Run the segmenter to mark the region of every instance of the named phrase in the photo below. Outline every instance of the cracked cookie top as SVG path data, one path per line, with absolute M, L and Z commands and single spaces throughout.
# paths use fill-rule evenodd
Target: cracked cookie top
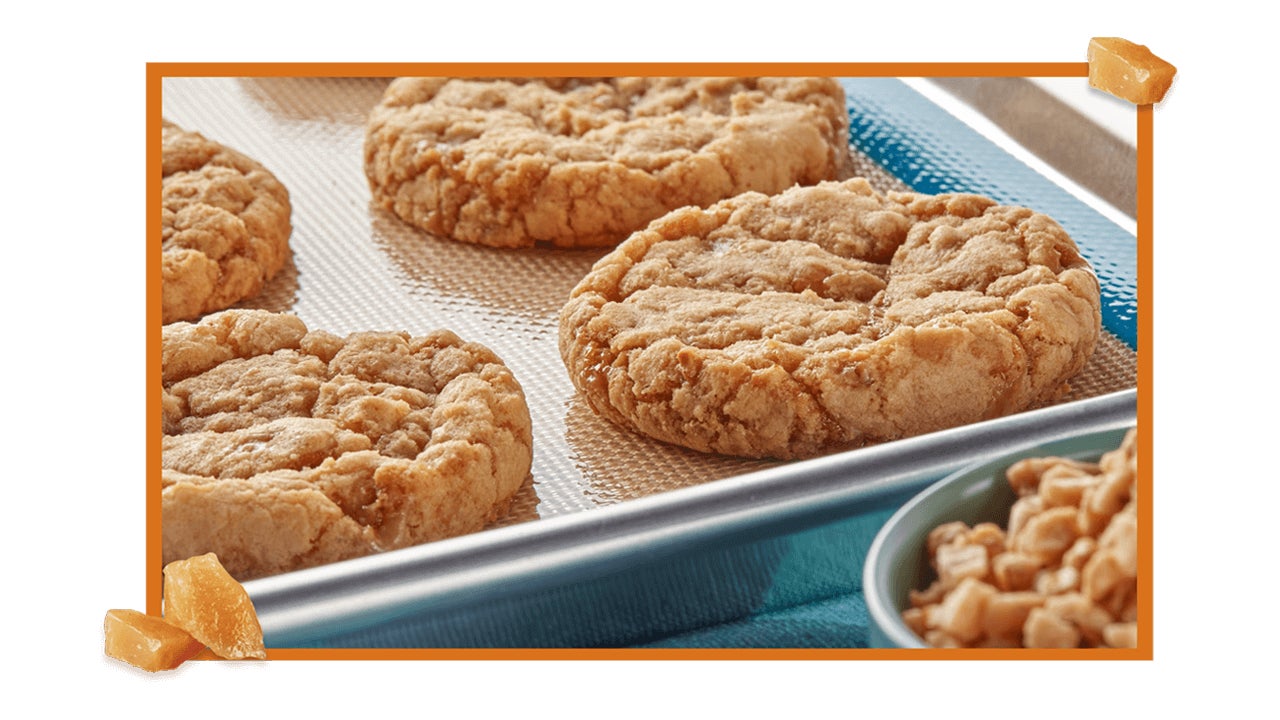
M 165 121 L 162 128 L 162 322 L 192 319 L 222 309 L 260 292 L 264 284 L 279 272 L 287 259 L 291 209 L 288 191 L 262 164 L 236 151 Z
M 779 192 L 791 186 L 841 178 L 848 171 L 848 120 L 842 87 L 831 78 L 533 78 L 507 79 L 398 78 L 368 118 L 364 161 L 375 203 L 427 232 L 466 242 L 509 248 L 544 243 L 565 247 L 612 246 L 654 218 L 688 204 L 703 206 L 745 191 Z
M 1091 355 L 1100 331 L 1099 282 L 1069 236 L 1049 217 L 973 195 L 876 194 L 863 178 L 792 189 L 774 196 L 749 192 L 704 209 L 682 208 L 655 221 L 600 260 L 574 290 L 560 317 L 560 351 L 575 386 L 600 415 L 645 434 L 697 450 L 751 457 L 803 457 L 922 433 L 1019 411 L 1058 397 Z
M 355 333 L 345 338 L 307 329 L 298 317 L 261 311 L 230 310 L 210 315 L 196 324 L 181 322 L 164 327 L 162 345 L 162 529 L 164 562 L 214 551 L 232 575 L 243 580 L 476 531 L 505 512 L 513 495 L 529 475 L 532 453 L 531 423 L 523 391 L 506 366 L 490 350 L 443 330 L 416 338 L 404 333 Z

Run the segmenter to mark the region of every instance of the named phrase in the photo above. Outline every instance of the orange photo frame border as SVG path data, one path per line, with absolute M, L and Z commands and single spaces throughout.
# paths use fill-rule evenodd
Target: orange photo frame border
M 152 63 L 146 65 L 146 165 L 147 169 L 146 354 L 146 545 L 144 568 L 147 614 L 160 616 L 162 583 L 161 522 L 161 233 L 161 84 L 165 77 L 392 77 L 404 75 L 539 76 L 571 75 L 819 75 L 851 77 L 1088 77 L 1086 62 L 982 63 L 345 63 Z M 773 649 L 735 648 L 701 649 L 584 648 L 568 649 L 477 648 L 329 649 L 268 649 L 268 660 L 614 660 L 661 660 L 684 659 L 723 660 L 943 660 L 1150 660 L 1154 659 L 1152 530 L 1153 426 L 1151 387 L 1152 378 L 1153 158 L 1153 106 L 1136 107 L 1137 139 L 1137 423 L 1144 430 L 1138 435 L 1139 549 L 1138 647 L 1129 649 Z

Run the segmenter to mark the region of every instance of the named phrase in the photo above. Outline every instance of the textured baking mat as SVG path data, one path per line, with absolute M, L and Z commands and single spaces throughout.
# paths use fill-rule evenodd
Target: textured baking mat
M 360 78 L 197 78 L 166 78 L 162 85 L 162 112 L 167 119 L 245 153 L 265 164 L 289 190 L 293 206 L 292 259 L 260 296 L 240 306 L 294 312 L 310 327 L 340 334 L 368 330 L 404 330 L 417 335 L 441 327 L 488 346 L 503 358 L 526 390 L 534 428 L 533 480 L 520 492 L 502 525 L 571 513 L 743 473 L 778 464 L 701 454 L 638 436 L 597 417 L 576 395 L 558 354 L 558 313 L 569 292 L 605 250 L 493 249 L 446 241 L 406 226 L 390 214 L 372 206 L 362 164 L 363 127 L 367 111 L 376 104 L 388 80 Z M 871 141 L 883 140 L 898 155 L 874 161 L 877 145 L 855 142 L 855 168 L 880 190 L 918 188 L 921 148 L 904 144 L 911 136 L 884 130 L 898 115 L 893 94 L 907 87 L 888 81 L 867 86 L 846 84 L 856 129 L 871 124 Z M 1087 369 L 1074 380 L 1066 402 L 1136 387 L 1136 353 L 1128 344 L 1109 331 Z M 965 187 L 963 174 L 948 177 L 948 189 L 968 189 L 1000 197 L 1000 188 Z M 1101 252 L 1081 244 L 1095 266 L 1110 267 L 1109 248 Z M 859 87 L 868 88 L 874 102 L 854 108 Z M 979 171 L 993 159 L 984 154 L 979 165 L 965 165 L 965 171 Z M 1032 196 L 1021 203 L 1041 210 Z M 951 151 L 937 154 L 954 163 Z M 1117 279 L 1103 275 L 1104 285 Z

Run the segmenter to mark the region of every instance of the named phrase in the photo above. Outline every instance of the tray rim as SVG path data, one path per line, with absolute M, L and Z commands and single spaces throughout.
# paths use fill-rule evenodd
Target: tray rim
M 1129 389 L 888 443 L 774 467 L 692 487 L 673 490 L 617 504 L 246 582 L 270 648 L 283 648 L 317 642 L 330 635 L 375 627 L 403 617 L 443 612 L 468 604 L 513 598 L 598 577 L 684 553 L 795 532 L 853 516 L 876 507 L 879 501 L 919 490 L 960 467 L 1007 453 L 1012 447 L 1046 443 L 1089 432 L 1132 426 L 1137 420 L 1137 389 Z

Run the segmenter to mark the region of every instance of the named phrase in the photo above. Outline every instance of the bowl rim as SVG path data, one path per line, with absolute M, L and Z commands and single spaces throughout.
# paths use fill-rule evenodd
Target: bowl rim
M 897 510 L 879 530 L 868 550 L 863 568 L 862 589 L 868 615 L 870 637 L 874 641 L 877 629 L 893 648 L 930 648 L 902 620 L 900 608 L 895 608 L 889 597 L 888 582 L 882 580 L 888 569 L 885 562 L 886 548 L 890 541 L 907 531 L 901 529 L 915 518 L 934 496 L 948 491 L 958 484 L 972 484 L 991 479 L 992 474 L 998 472 L 1002 480 L 1006 469 L 1019 460 L 1030 457 L 1064 457 L 1095 461 L 1107 452 L 1119 447 L 1124 437 L 1136 425 L 1130 423 L 1044 442 L 1025 444 L 1011 449 L 1006 453 L 971 463 L 945 476 L 918 493 Z

